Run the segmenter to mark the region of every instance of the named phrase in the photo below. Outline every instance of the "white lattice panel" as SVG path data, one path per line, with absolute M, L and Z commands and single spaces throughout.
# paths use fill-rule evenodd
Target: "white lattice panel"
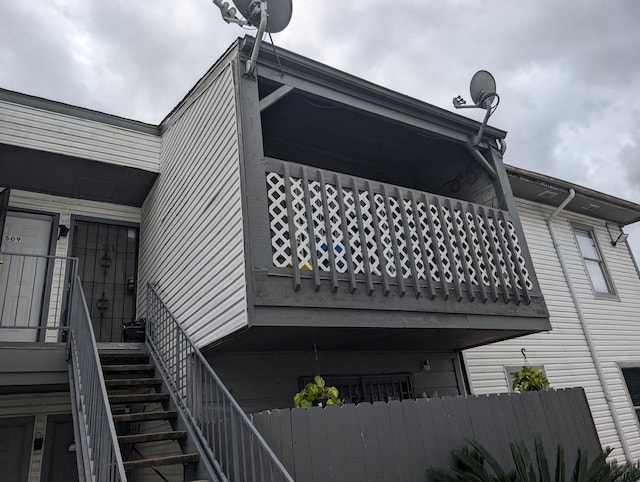
M 411 201 L 377 193 L 371 198 L 367 191 L 354 192 L 353 188 L 342 188 L 342 200 L 334 184 L 309 181 L 305 189 L 302 179 L 290 177 L 290 196 L 297 249 L 293 260 L 283 175 L 275 173 L 267 173 L 267 180 L 273 265 L 279 267 L 292 267 L 295 261 L 300 269 L 314 269 L 312 255 L 314 249 L 320 271 L 330 271 L 329 238 L 332 244 L 336 270 L 340 273 L 348 272 L 347 249 L 351 257 L 354 274 L 366 274 L 365 259 L 368 259 L 370 274 L 380 276 L 383 260 L 387 276 L 396 277 L 399 266 L 402 278 L 410 278 L 414 267 L 418 279 L 425 280 L 428 275 L 434 282 L 441 282 L 441 275 L 447 283 L 454 283 L 453 269 L 460 283 L 467 283 L 467 274 L 472 284 L 482 283 L 489 287 L 491 277 L 496 287 L 506 286 L 511 288 L 508 265 L 516 272 L 521 271 L 527 290 L 533 289 L 513 224 L 488 217 L 488 226 L 483 216 L 458 210 L 417 201 L 415 214 Z M 514 253 L 503 253 L 500 240 L 509 249 L 509 237 L 514 247 Z M 361 234 L 356 207 L 357 202 L 360 208 L 362 229 Z M 305 191 L 309 194 L 310 214 L 306 210 Z M 377 245 L 374 223 L 378 226 L 380 246 Z M 394 252 L 392 233 L 395 237 L 398 261 Z M 516 275 L 516 285 L 522 290 L 520 278 Z M 442 272 L 438 269 L 437 252 L 442 266 Z M 469 232 L 465 227 L 462 216 L 466 216 Z M 417 218 L 423 240 L 418 236 Z M 447 236 L 450 243 L 452 258 L 447 247 Z M 484 262 L 482 245 L 489 262 Z M 323 188 L 327 203 L 323 209 Z M 312 219 L 311 236 L 307 220 Z M 474 267 L 473 258 L 477 261 L 479 272 Z M 425 251 L 423 258 L 421 240 Z M 343 230 L 343 216 L 346 226 Z M 405 226 L 402 209 L 406 218 Z
M 364 232 L 366 241 L 366 251 L 369 258 L 371 274 L 381 276 L 380 260 L 378 255 L 377 246 L 373 224 L 373 219 L 372 208 L 368 192 L 364 191 L 359 193 L 359 195 Z
M 466 215 L 471 235 L 471 247 L 470 245 L 471 256 L 475 256 L 480 270 L 481 280 L 486 287 L 490 286 L 490 282 L 489 273 L 482 254 L 481 244 L 482 234 L 478 233 L 475 226 L 473 213 L 467 211 Z M 476 219 L 480 222 L 481 218 L 477 215 Z
M 274 173 L 267 173 L 266 177 L 269 200 L 268 210 L 269 210 L 271 234 L 271 241 L 273 253 L 272 257 L 274 266 L 283 267 L 292 266 L 292 262 L 290 246 L 288 221 L 284 179 L 281 175 Z

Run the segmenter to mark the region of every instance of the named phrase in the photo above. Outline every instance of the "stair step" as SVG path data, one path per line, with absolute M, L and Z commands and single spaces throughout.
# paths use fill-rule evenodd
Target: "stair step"
M 118 440 L 119 444 L 132 444 L 156 441 L 185 439 L 187 434 L 186 431 L 168 431 L 166 432 L 158 432 L 130 435 L 118 436 Z
M 149 393 L 147 394 L 124 394 L 110 395 L 108 396 L 109 402 L 113 404 L 134 403 L 161 402 L 169 400 L 169 395 L 164 393 Z
M 142 352 L 106 352 L 104 353 L 99 353 L 100 359 L 102 363 L 111 363 L 126 360 L 126 361 L 145 362 L 149 361 L 149 354 Z
M 152 412 L 147 412 L 113 415 L 113 419 L 115 423 L 122 422 L 135 422 L 157 420 L 164 420 L 173 419 L 177 418 L 177 411 L 154 411 Z
M 166 456 L 162 457 L 133 460 L 124 461 L 124 466 L 125 470 L 131 470 L 146 467 L 154 467 L 166 465 L 185 464 L 198 462 L 199 458 L 198 454 L 194 453 L 186 454 Z
M 161 386 L 161 378 L 134 378 L 126 379 L 111 379 L 105 380 L 105 384 L 107 388 L 130 387 L 146 387 Z
M 102 365 L 103 373 L 111 373 L 134 372 L 154 372 L 156 367 L 152 364 L 128 364 L 126 365 Z

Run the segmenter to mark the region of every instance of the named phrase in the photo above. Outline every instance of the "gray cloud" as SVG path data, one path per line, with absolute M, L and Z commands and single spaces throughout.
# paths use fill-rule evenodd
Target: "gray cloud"
M 277 45 L 452 111 L 451 98 L 459 93 L 467 97 L 468 81 L 475 70 L 488 69 L 495 75 L 502 102 L 490 123 L 509 131 L 506 162 L 575 182 L 640 202 L 640 97 L 640 71 L 636 61 L 640 37 L 640 3 L 634 0 L 575 2 L 544 0 L 509 2 L 494 0 L 453 0 L 432 5 L 421 0 L 399 2 L 354 0 L 350 2 L 294 0 L 294 14 L 289 28 L 273 37 Z M 33 0 L 1 3 L 0 10 L 0 86 L 147 122 L 159 122 L 237 37 L 246 33 L 236 26 L 225 24 L 209 0 L 156 0 L 152 2 L 117 0 Z M 482 112 L 463 111 L 467 115 L 480 120 Z

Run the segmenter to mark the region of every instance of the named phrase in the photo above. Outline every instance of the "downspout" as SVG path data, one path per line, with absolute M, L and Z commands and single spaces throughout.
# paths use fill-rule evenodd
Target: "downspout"
M 566 206 L 575 196 L 575 189 L 569 189 L 569 195 L 546 220 L 549 232 L 555 249 L 574 304 L 581 327 L 600 382 L 619 438 L 621 442 L 623 451 L 627 460 L 632 461 L 631 452 L 627 443 L 621 423 L 615 408 L 614 404 L 596 349 L 574 288 L 557 239 L 553 225 L 553 220 Z

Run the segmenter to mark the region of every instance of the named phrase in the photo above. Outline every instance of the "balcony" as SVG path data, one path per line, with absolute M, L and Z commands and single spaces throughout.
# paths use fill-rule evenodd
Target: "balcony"
M 447 347 L 456 348 L 548 329 L 547 311 L 524 243 L 511 212 L 472 202 L 267 157 L 264 162 L 268 223 L 249 226 L 251 240 L 269 240 L 270 256 L 252 267 L 255 316 L 253 326 L 360 328 L 365 326 L 376 329 L 400 328 L 421 329 L 437 328 Z M 461 330 L 477 330 L 474 336 L 465 340 Z

